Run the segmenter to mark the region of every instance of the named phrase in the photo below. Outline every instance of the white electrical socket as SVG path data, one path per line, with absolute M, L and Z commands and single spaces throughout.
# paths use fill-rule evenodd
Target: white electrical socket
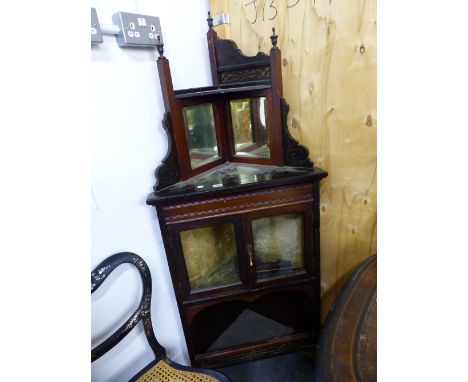
M 119 46 L 124 47 L 155 47 L 157 43 L 157 38 L 158 34 L 162 43 L 162 36 L 159 18 L 154 16 L 143 15 L 124 12 L 117 12 L 112 16 L 113 23 L 118 25 L 120 28 L 120 33 L 116 37 Z
M 101 31 L 100 26 L 95 8 L 91 8 L 91 44 L 96 44 L 103 43 L 103 39 Z

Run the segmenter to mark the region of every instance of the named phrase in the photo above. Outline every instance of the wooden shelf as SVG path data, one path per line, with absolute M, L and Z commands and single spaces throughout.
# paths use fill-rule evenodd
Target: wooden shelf
M 272 84 L 268 81 L 262 81 L 261 83 L 257 83 L 254 85 L 245 85 L 245 83 L 239 84 L 235 84 L 216 86 L 211 86 L 178 90 L 174 91 L 175 97 L 176 99 L 180 99 L 198 97 L 206 96 L 211 95 L 217 95 L 240 92 L 270 89 Z
M 327 172 L 317 167 L 311 168 L 297 168 L 285 166 L 274 166 L 254 165 L 231 163 L 224 163 L 224 164 L 188 180 L 179 182 L 162 190 L 149 194 L 147 200 L 147 205 L 154 205 L 159 201 L 164 200 L 168 201 L 174 199 L 181 200 L 199 195 L 207 195 L 215 193 L 219 194 L 222 191 L 227 192 L 250 191 L 266 187 L 269 188 L 279 185 L 295 184 L 312 180 L 319 180 L 327 176 Z

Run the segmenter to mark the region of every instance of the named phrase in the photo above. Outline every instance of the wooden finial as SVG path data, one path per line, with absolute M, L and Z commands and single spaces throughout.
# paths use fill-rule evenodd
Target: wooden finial
M 277 41 L 278 37 L 275 33 L 275 29 L 273 26 L 272 30 L 273 34 L 270 36 L 273 47 L 273 49 L 276 49 Z
M 210 31 L 213 27 L 213 17 L 212 19 L 211 14 L 209 10 L 208 12 L 208 16 L 207 20 Z
M 156 46 L 159 53 L 159 59 L 165 58 L 163 54 L 164 52 L 164 45 L 165 44 L 161 43 L 160 36 L 158 33 L 157 38 L 157 42 Z

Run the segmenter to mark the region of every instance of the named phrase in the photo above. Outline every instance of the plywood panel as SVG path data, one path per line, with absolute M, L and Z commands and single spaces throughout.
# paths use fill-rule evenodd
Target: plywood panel
M 228 12 L 232 23 L 228 26 L 219 26 L 215 28 L 220 37 L 233 39 L 245 54 L 252 55 L 259 50 L 269 53 L 271 28 L 275 27 L 279 36 L 278 45 L 282 51 L 284 96 L 290 105 L 288 125 L 292 135 L 302 144 L 308 147 L 315 164 L 329 172 L 329 176 L 321 185 L 321 206 L 322 218 L 321 235 L 323 315 L 325 315 L 344 281 L 357 264 L 376 251 L 376 19 L 376 0 L 237 0 L 225 1 L 211 0 L 212 13 Z

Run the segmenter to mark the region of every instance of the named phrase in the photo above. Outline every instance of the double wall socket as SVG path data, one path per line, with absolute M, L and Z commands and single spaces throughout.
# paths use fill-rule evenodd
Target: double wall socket
M 118 25 L 120 28 L 120 33 L 116 37 L 119 46 L 124 47 L 155 47 L 157 43 L 157 37 L 160 36 L 161 43 L 163 41 L 162 36 L 159 18 L 158 17 L 122 12 L 117 12 L 112 16 L 113 23 Z
M 91 8 L 91 44 L 94 44 L 103 43 L 103 39 L 101 31 L 100 26 L 95 8 Z

